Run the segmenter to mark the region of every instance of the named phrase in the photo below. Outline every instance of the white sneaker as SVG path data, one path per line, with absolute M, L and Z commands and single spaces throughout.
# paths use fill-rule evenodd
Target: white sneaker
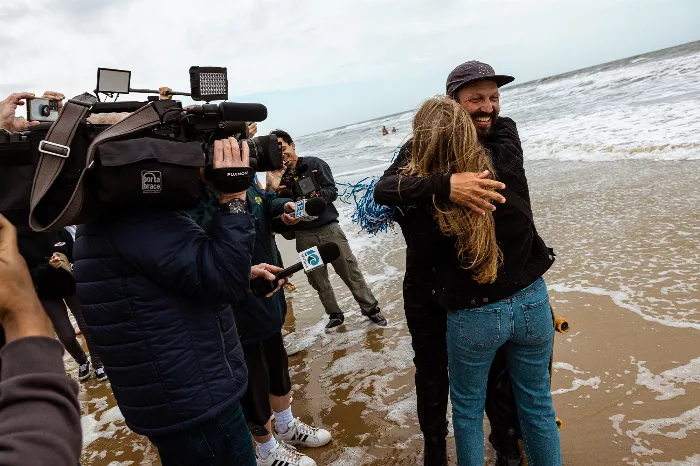
M 273 464 L 276 466 L 316 466 L 316 462 L 307 456 L 300 453 L 293 447 L 278 440 L 278 444 L 264 460 L 256 456 L 257 466 L 272 466 Z
M 306 447 L 320 447 L 329 443 L 332 438 L 330 432 L 324 429 L 316 428 L 310 426 L 302 422 L 299 418 L 295 418 L 288 426 L 288 431 L 283 434 L 275 432 L 279 442 L 280 440 L 290 445 L 300 445 Z

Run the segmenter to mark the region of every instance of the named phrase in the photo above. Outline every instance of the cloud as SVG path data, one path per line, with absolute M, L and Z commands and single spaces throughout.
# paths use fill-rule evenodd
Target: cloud
M 490 61 L 499 71 L 526 78 L 541 77 L 549 73 L 597 63 L 617 52 L 623 56 L 637 37 L 630 33 L 626 43 L 622 31 L 655 23 L 654 34 L 660 44 L 665 29 L 676 38 L 690 27 L 658 16 L 687 17 L 679 8 L 699 10 L 690 0 L 588 0 L 555 1 L 549 0 L 239 0 L 235 2 L 216 0 L 154 2 L 129 0 L 107 1 L 81 0 L 0 0 L 0 96 L 23 89 L 38 93 L 49 88 L 73 96 L 94 88 L 97 66 L 132 70 L 132 87 L 156 88 L 164 84 L 181 91 L 189 88 L 187 68 L 192 65 L 228 66 L 231 97 L 332 87 L 342 94 L 344 86 L 373 85 L 391 90 L 391 82 L 404 81 L 424 97 L 441 91 L 446 73 L 455 65 L 472 57 Z M 416 97 L 410 91 L 402 103 L 384 90 L 351 97 L 358 107 L 382 113 L 403 110 L 416 103 Z M 348 121 L 366 114 L 350 109 L 345 101 L 335 107 L 324 93 L 300 110 L 305 116 L 305 130 L 321 129 L 326 121 L 314 119 L 324 107 L 346 114 Z M 609 44 L 616 37 L 612 47 L 599 47 L 599 43 Z M 653 5 L 663 5 L 662 14 Z M 586 49 L 587 41 L 597 46 Z

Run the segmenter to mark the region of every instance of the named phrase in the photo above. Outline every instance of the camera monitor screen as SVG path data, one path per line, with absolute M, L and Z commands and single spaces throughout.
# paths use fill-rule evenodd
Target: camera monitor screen
M 129 71 L 104 68 L 98 68 L 97 83 L 97 92 L 127 94 L 129 93 L 131 72 Z

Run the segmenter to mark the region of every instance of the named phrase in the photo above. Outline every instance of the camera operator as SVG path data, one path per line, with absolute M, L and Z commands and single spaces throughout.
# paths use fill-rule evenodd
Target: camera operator
M 57 466 L 74 466 L 78 463 L 82 444 L 81 437 L 80 408 L 77 397 L 78 387 L 74 380 L 65 375 L 62 357 L 64 350 L 61 344 L 54 339 L 50 321 L 43 310 L 34 289 L 31 277 L 17 246 L 16 230 L 6 218 L 0 215 L 0 302 L 0 324 L 4 327 L 7 343 L 0 351 L 0 464 L 9 466 L 49 464 Z
M 300 453 L 290 446 L 320 447 L 331 441 L 331 435 L 328 431 L 311 427 L 293 416 L 291 408 L 291 383 L 288 365 L 288 356 L 284 346 L 282 330 L 286 314 L 286 301 L 282 290 L 270 297 L 258 297 L 249 291 L 243 300 L 233 305 L 237 328 L 248 372 L 248 386 L 241 402 L 245 418 L 255 441 L 259 466 L 286 463 L 290 466 L 315 466 L 315 461 Z M 294 217 L 295 205 L 290 199 L 280 198 L 274 193 L 253 185 L 247 190 L 247 207 L 255 219 L 256 238 L 253 253 L 253 262 L 262 262 L 280 266 L 279 254 L 271 228 L 271 221 L 279 216 L 287 227 L 301 222 Z M 205 231 L 210 231 L 212 215 L 219 201 L 219 193 L 209 187 L 205 187 L 199 206 L 188 213 Z M 270 418 L 273 411 L 275 416 L 275 431 L 273 436 Z
M 333 203 L 339 195 L 330 168 L 326 162 L 316 157 L 298 157 L 295 151 L 295 145 L 290 135 L 283 130 L 275 130 L 270 133 L 276 135 L 281 145 L 286 169 L 275 172 L 268 172 L 266 190 L 291 189 L 306 177 L 317 177 L 319 188 L 299 198 L 320 196 L 327 202 L 327 209 L 315 220 L 301 222 L 293 227 L 298 252 L 328 242 L 335 242 L 340 248 L 340 257 L 331 263 L 336 272 L 350 290 L 361 309 L 362 314 L 377 325 L 386 326 L 387 322 L 381 312 L 376 299 L 367 285 L 345 235 L 338 223 L 338 212 Z M 310 284 L 318 293 L 329 319 L 326 329 L 334 328 L 344 323 L 344 315 L 337 302 L 328 274 L 328 270 L 325 266 L 309 272 L 307 277 Z
M 211 221 L 211 230 L 209 235 L 184 213 L 171 210 L 139 209 L 109 212 L 94 223 L 80 226 L 77 233 L 74 271 L 83 312 L 110 378 L 115 397 L 128 426 L 137 433 L 147 436 L 157 446 L 163 466 L 186 464 L 233 465 L 255 465 L 256 461 L 250 434 L 243 416 L 240 401 L 246 389 L 247 372 L 232 310 L 229 304 L 240 301 L 245 295 L 251 279 L 260 276 L 273 281 L 280 268 L 264 264 L 250 267 L 255 235 L 254 222 L 246 207 L 246 191 L 220 194 L 220 204 Z M 235 138 L 214 141 L 213 169 L 249 167 L 249 148 L 244 144 L 242 152 Z

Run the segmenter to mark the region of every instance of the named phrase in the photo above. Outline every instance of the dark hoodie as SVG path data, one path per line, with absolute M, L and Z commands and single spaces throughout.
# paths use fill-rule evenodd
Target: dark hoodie
M 58 299 L 74 295 L 76 291 L 75 280 L 70 273 L 62 269 L 56 269 L 49 265 L 49 260 L 55 252 L 63 253 L 72 264 L 73 238 L 67 230 L 63 229 L 55 232 L 43 232 L 39 233 L 31 232 L 18 234 L 18 247 L 20 252 L 27 264 L 38 296 L 45 299 Z

